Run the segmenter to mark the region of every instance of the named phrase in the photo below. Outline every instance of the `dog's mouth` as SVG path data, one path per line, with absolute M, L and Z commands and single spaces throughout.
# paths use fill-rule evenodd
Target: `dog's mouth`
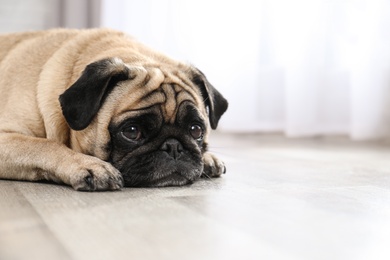
M 122 174 L 124 181 L 124 185 L 128 187 L 154 187 L 181 186 L 191 184 L 200 178 L 203 171 L 203 163 L 200 156 L 196 156 L 187 152 L 187 156 L 183 155 L 178 161 L 167 157 L 161 152 L 155 152 L 148 155 L 130 156 L 125 159 L 121 165 L 112 164 L 119 169 Z
M 146 173 L 140 174 L 130 174 L 132 175 L 123 174 L 124 179 L 125 183 L 125 186 L 130 187 L 161 187 L 178 186 L 189 185 L 193 183 L 200 178 L 201 174 L 200 175 L 201 171 L 194 170 L 191 174 L 181 173 L 177 171 L 161 173 L 147 174 Z
M 151 187 L 159 187 L 176 186 L 180 186 L 185 185 L 192 184 L 194 180 L 190 180 L 190 179 L 184 176 L 177 172 L 172 172 L 166 176 L 156 179 L 150 182 L 148 186 Z

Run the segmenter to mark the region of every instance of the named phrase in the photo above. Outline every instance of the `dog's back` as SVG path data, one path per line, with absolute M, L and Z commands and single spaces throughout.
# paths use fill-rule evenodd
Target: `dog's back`
M 27 121 L 31 121 L 31 123 L 26 122 L 22 125 L 39 125 L 42 120 L 38 106 L 36 102 L 37 92 L 37 86 L 39 81 L 43 66 L 63 42 L 67 38 L 71 37 L 74 31 L 56 30 L 45 32 L 33 32 L 9 34 L 0 36 L 0 92 L 2 93 L 0 97 L 0 119 L 2 122 L 0 130 L 5 131 L 9 129 L 15 129 L 17 123 L 19 124 L 20 132 L 43 137 L 45 133 L 31 129 L 24 129 L 18 119 L 22 118 Z M 27 114 L 31 115 L 28 117 L 24 116 Z
M 0 49 L 0 62 L 6 57 L 9 52 L 20 44 L 30 39 L 35 38 L 40 36 L 45 33 L 43 32 L 38 31 L 36 32 L 30 32 L 16 33 L 6 34 L 0 35 L 0 44 L 1 42 Z
M 25 134 L 36 136 L 45 137 L 47 133 L 42 132 L 44 122 L 44 111 L 39 107 L 39 103 L 54 102 L 58 103 L 58 97 L 79 75 L 86 65 L 82 61 L 81 55 L 87 54 L 87 47 L 91 44 L 98 42 L 105 38 L 122 39 L 124 34 L 119 32 L 103 29 L 80 30 L 66 29 L 52 29 L 54 30 L 10 34 L 0 35 L 0 118 L 1 122 L 0 131 L 5 131 L 16 128 Z M 23 125 L 37 126 L 40 131 L 33 129 L 24 129 L 19 121 L 22 117 L 24 121 Z M 42 88 L 51 88 L 51 91 L 42 90 Z M 110 48 L 101 48 L 102 52 Z

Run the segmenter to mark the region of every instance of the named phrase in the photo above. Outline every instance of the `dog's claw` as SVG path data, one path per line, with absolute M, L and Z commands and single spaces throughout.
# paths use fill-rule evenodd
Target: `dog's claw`
M 94 185 L 95 186 L 94 184 L 92 172 L 93 171 L 89 170 L 88 171 L 90 174 L 84 178 L 86 185 L 87 183 L 87 188 L 88 186 L 90 190 L 94 190 L 95 189 Z

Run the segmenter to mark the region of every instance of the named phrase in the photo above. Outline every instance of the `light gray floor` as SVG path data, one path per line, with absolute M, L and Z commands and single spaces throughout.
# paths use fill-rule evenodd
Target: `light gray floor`
M 220 134 L 213 136 L 211 149 L 226 161 L 228 170 L 226 175 L 218 179 L 200 181 L 191 186 L 175 188 L 147 189 L 125 189 L 119 192 L 81 193 L 64 186 L 0 180 L 0 260 L 17 259 L 390 259 L 390 146 L 372 143 L 353 143 L 342 138 L 332 139 L 291 140 L 273 136 L 237 136 Z

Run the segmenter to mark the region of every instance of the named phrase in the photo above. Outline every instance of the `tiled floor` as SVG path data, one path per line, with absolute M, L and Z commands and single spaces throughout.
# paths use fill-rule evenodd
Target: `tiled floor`
M 227 174 L 221 178 L 210 180 L 205 179 L 187 187 L 152 189 L 125 189 L 119 192 L 84 193 L 76 192 L 65 186 L 0 180 L 0 260 L 17 259 L 390 259 L 390 145 L 375 143 L 354 143 L 342 138 L 318 139 L 287 139 L 276 136 L 240 136 L 216 134 L 211 141 L 211 150 L 224 159 L 228 168 Z

